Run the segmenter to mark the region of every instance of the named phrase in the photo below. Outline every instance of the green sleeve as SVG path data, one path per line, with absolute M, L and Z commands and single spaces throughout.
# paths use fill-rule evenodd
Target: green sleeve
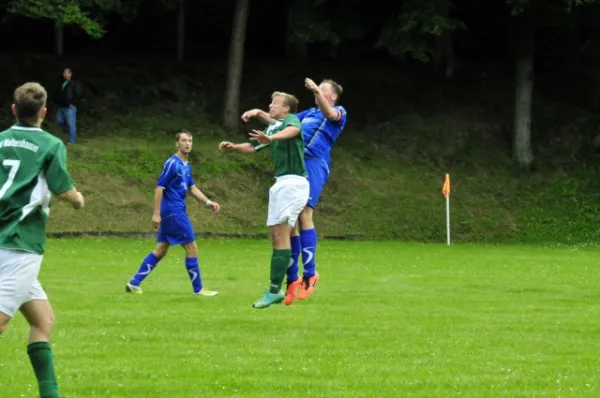
M 290 115 L 285 119 L 283 128 L 290 127 L 288 126 L 293 126 L 298 128 L 301 130 L 302 130 L 302 126 L 300 121 L 298 117 L 294 115 Z
M 51 192 L 57 195 L 59 195 L 74 188 L 71 176 L 69 174 L 67 168 L 67 153 L 65 145 L 61 142 L 58 142 L 50 152 L 45 172 L 46 181 Z

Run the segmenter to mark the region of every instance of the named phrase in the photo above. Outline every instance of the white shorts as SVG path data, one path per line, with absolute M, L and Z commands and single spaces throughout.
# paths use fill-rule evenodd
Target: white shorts
M 276 183 L 269 189 L 269 199 L 267 223 L 269 227 L 285 223 L 286 222 L 293 227 L 295 226 L 300 213 L 306 205 L 308 201 L 310 189 L 307 178 L 295 175 L 285 175 L 287 176 L 278 177 Z
M 46 300 L 47 296 L 38 280 L 38 276 L 42 261 L 42 255 L 22 251 L 2 249 L 0 247 L 0 311 L 12 318 L 22 305 L 32 300 Z

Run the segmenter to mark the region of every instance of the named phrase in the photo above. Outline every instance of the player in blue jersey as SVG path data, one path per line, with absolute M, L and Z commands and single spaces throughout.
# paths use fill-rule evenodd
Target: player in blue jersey
M 167 253 L 169 246 L 176 245 L 182 245 L 186 251 L 185 263 L 192 285 L 194 294 L 202 296 L 213 296 L 219 293 L 203 287 L 197 254 L 198 249 L 195 240 L 195 235 L 190 221 L 187 215 L 186 198 L 189 193 L 197 200 L 204 203 L 216 214 L 221 210 L 218 203 L 210 201 L 196 186 L 194 182 L 188 156 L 192 148 L 192 134 L 188 131 L 183 131 L 176 134 L 176 144 L 177 152 L 166 161 L 155 190 L 154 211 L 152 222 L 154 228 L 158 228 L 157 244 L 154 250 L 143 260 L 139 269 L 126 286 L 126 292 L 142 294 L 140 285 Z
M 317 234 L 313 220 L 313 212 L 316 207 L 324 187 L 329 177 L 331 162 L 330 154 L 334 144 L 345 127 L 346 121 L 346 110 L 338 102 L 343 90 L 342 86 L 330 79 L 325 79 L 318 86 L 313 80 L 305 78 L 305 87 L 312 91 L 315 97 L 316 106 L 295 114 L 300 119 L 305 147 L 305 163 L 310 185 L 310 196 L 306 206 L 299 216 L 300 233 L 297 226 L 291 237 L 292 263 L 287 272 L 287 288 L 285 300 L 286 305 L 292 304 L 296 298 L 303 300 L 309 297 L 313 293 L 314 287 L 320 278 L 316 268 L 316 260 Z M 244 113 L 241 118 L 246 122 L 252 118 L 256 118 L 266 124 L 273 122 L 268 113 L 259 109 L 254 109 Z M 298 260 L 301 252 L 304 269 L 302 281 L 298 276 Z

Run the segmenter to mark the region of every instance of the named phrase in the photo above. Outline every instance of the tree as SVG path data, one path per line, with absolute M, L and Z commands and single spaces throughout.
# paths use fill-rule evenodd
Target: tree
M 8 12 L 25 16 L 34 19 L 40 19 L 45 18 L 53 20 L 62 25 L 73 24 L 82 28 L 86 33 L 95 38 L 100 38 L 105 33 L 102 26 L 96 19 L 89 16 L 80 5 L 81 2 L 73 0 L 12 0 L 8 3 L 7 10 Z
M 56 55 L 63 56 L 64 44 L 64 25 L 75 25 L 80 27 L 89 35 L 94 38 L 101 38 L 105 32 L 103 25 L 103 17 L 111 13 L 118 13 L 126 21 L 132 20 L 136 15 L 142 0 L 10 0 L 6 7 L 8 12 L 34 19 L 50 19 L 55 21 L 54 36 L 54 50 Z
M 414 58 L 425 63 L 435 60 L 439 63 L 444 59 L 447 67 L 447 75 L 452 74 L 455 63 L 455 58 L 452 46 L 452 33 L 457 30 L 466 28 L 460 19 L 450 16 L 453 6 L 450 0 L 433 0 L 429 1 L 415 0 L 407 0 L 400 9 L 390 17 L 380 33 L 376 47 L 385 48 L 393 55 L 399 57 L 409 54 Z
M 534 159 L 531 142 L 531 127 L 534 80 L 535 44 L 535 34 L 539 19 L 544 15 L 556 13 L 569 14 L 573 7 L 598 2 L 595 0 L 506 0 L 512 8 L 513 20 L 515 28 L 516 61 L 515 70 L 515 106 L 513 128 L 513 158 L 520 167 L 530 168 Z
M 304 60 L 308 57 L 308 45 L 314 43 L 328 43 L 334 50 L 344 39 L 359 38 L 364 32 L 364 26 L 358 23 L 361 16 L 354 7 L 359 4 L 360 0 L 350 0 L 343 2 L 343 8 L 329 0 L 289 0 L 287 4 L 286 39 L 286 52 L 289 57 L 297 59 Z
M 176 56 L 177 60 L 181 62 L 184 60 L 185 46 L 185 10 L 186 0 L 162 0 L 163 3 L 169 10 L 177 12 L 177 20 L 176 27 L 177 25 L 176 38 Z
M 223 116 L 224 124 L 227 128 L 235 128 L 239 122 L 239 103 L 244 57 L 244 46 L 246 35 L 246 28 L 248 16 L 249 0 L 237 0 L 235 8 L 230 45 L 227 80 L 225 95 L 226 96 Z

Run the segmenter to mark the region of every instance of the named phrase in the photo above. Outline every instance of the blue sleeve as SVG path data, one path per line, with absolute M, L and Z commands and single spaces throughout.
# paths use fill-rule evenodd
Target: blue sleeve
M 299 120 L 302 121 L 305 116 L 307 115 L 310 110 L 311 109 L 308 109 L 301 112 L 295 114 L 296 118 L 297 116 Z
M 187 180 L 188 189 L 189 189 L 195 185 L 194 179 L 193 179 L 191 166 L 188 163 L 188 182 Z
M 345 108 L 341 106 L 335 106 L 334 109 L 336 109 L 337 113 L 337 117 L 333 122 L 340 125 L 345 125 L 346 121 L 347 114 Z
M 165 164 L 162 172 L 159 178 L 157 183 L 157 187 L 164 188 L 167 186 L 176 174 L 177 166 L 174 159 L 169 159 Z

